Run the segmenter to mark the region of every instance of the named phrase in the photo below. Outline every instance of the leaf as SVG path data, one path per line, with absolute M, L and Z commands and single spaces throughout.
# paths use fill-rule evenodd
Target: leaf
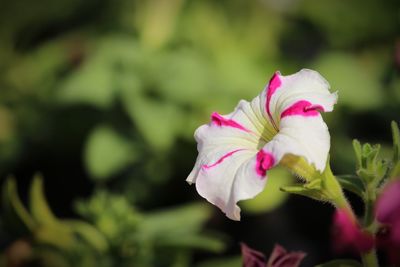
M 77 244 L 73 234 L 71 230 L 68 226 L 61 223 L 56 223 L 54 224 L 50 224 L 42 225 L 36 229 L 33 234 L 36 242 L 42 244 L 53 246 L 64 251 L 73 251 Z
M 354 193 L 363 199 L 364 198 L 365 186 L 364 184 L 359 177 L 352 175 L 340 175 L 336 177 L 342 187 L 347 190 L 353 193 Z
M 26 209 L 22 203 L 19 197 L 17 190 L 17 184 L 15 178 L 9 177 L 5 182 L 3 186 L 2 201 L 2 212 L 4 220 L 7 226 L 8 227 L 13 230 L 20 234 L 26 234 L 34 231 L 37 225 L 35 221 Z
M 118 134 L 111 128 L 107 126 L 98 126 L 91 133 L 86 144 L 85 151 L 85 160 L 86 166 L 93 178 L 99 180 L 104 180 L 108 178 L 112 175 L 121 170 L 136 160 L 138 156 L 135 151 L 131 142 Z
M 208 235 L 201 235 L 195 234 L 197 235 L 189 235 L 170 238 L 166 239 L 162 239 L 156 240 L 156 244 L 160 246 L 177 247 L 188 249 L 201 249 L 205 251 L 216 252 L 221 252 L 225 249 L 225 245 L 221 239 L 220 241 L 217 237 L 213 237 Z
M 208 218 L 210 214 L 210 211 L 208 207 L 201 204 L 188 204 L 188 205 L 155 212 L 145 215 L 141 224 L 139 232 L 151 237 L 156 237 L 170 235 L 176 238 L 188 233 L 194 233 L 199 230 Z
M 399 160 L 400 162 L 400 133 L 398 125 L 395 121 L 392 121 L 391 124 L 392 131 L 393 145 L 393 163 L 396 164 Z
M 314 67 L 316 69 L 334 86 L 333 90 L 339 90 L 341 105 L 349 107 L 354 110 L 369 110 L 380 107 L 383 102 L 383 96 L 381 83 L 379 81 L 379 72 L 374 69 L 375 60 L 372 59 L 367 61 L 373 66 L 366 66 L 366 61 L 351 54 L 332 52 L 319 57 Z
M 183 121 L 182 114 L 175 105 L 169 103 L 140 96 L 132 96 L 130 97 L 123 97 L 124 106 L 132 120 L 148 144 L 154 149 L 158 151 L 168 149 L 172 146 L 178 131 L 181 126 L 181 122 Z
M 345 260 L 341 259 L 339 260 L 335 260 L 325 263 L 315 266 L 316 267 L 362 267 L 361 263 L 358 262 L 354 260 Z
M 362 166 L 362 150 L 361 143 L 356 139 L 354 139 L 352 143 L 354 151 L 356 156 L 357 164 L 357 169 L 361 168 Z
M 320 186 L 318 188 L 318 182 L 320 185 L 321 181 L 320 179 L 315 179 L 317 180 L 313 180 L 311 185 L 304 184 L 292 186 L 287 186 L 281 187 L 282 191 L 294 194 L 302 195 L 304 196 L 309 197 L 318 201 L 326 202 L 328 199 L 323 193 Z
M 194 266 L 196 267 L 241 267 L 242 265 L 242 261 L 241 257 L 229 257 L 231 258 L 226 258 L 203 261 L 198 264 Z
M 139 243 L 153 244 L 154 245 L 162 248 L 169 247 L 193 248 L 217 252 L 221 251 L 226 247 L 219 237 L 208 234 L 200 233 L 201 228 L 210 215 L 210 211 L 207 206 L 199 204 L 190 204 L 184 206 L 151 213 L 144 216 L 136 231 L 135 236 Z
M 61 103 L 74 104 L 85 104 L 104 109 L 110 107 L 114 100 L 116 89 L 114 85 L 112 68 L 111 64 L 107 58 L 105 58 L 105 54 L 95 51 L 93 55 L 74 73 L 62 82 L 57 94 L 57 98 Z
M 66 220 L 62 222 L 64 223 L 63 224 L 67 225 L 76 235 L 88 243 L 93 248 L 97 250 L 98 252 L 103 253 L 108 250 L 108 245 L 107 241 L 101 232 L 98 230 L 93 226 L 83 221 L 73 220 Z
M 57 220 L 46 201 L 43 188 L 43 178 L 38 173 L 33 179 L 30 189 L 30 209 L 32 216 L 37 223 L 42 224 L 52 224 L 57 223 Z

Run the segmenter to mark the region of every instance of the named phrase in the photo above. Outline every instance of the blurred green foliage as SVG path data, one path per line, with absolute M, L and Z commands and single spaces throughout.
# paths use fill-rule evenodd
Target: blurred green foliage
M 190 266 L 194 249 L 205 249 L 218 252 L 224 248 L 219 238 L 200 234 L 201 227 L 212 214 L 201 205 L 191 205 L 160 212 L 146 210 L 189 201 L 188 197 L 168 186 L 183 182 L 195 159 L 194 129 L 207 122 L 210 112 L 229 113 L 240 99 L 250 99 L 260 92 L 276 69 L 287 75 L 305 67 L 316 69 L 330 81 L 333 91 L 339 90 L 339 101 L 333 113 L 325 115 L 332 137 L 331 158 L 338 173 L 352 172 L 354 163 L 350 143 L 354 137 L 382 142 L 389 121 L 400 120 L 400 81 L 399 4 L 397 0 L 353 0 L 297 0 L 218 1 L 162 0 L 38 1 L 0 1 L 0 175 L 5 177 L 14 172 L 21 172 L 26 163 L 42 157 L 57 167 L 56 160 L 45 153 L 57 151 L 58 160 L 78 159 L 85 167 L 86 175 L 74 179 L 89 179 L 93 192 L 86 200 L 78 200 L 74 209 L 79 219 L 71 221 L 57 219 L 43 198 L 42 180 L 37 178 L 33 181 L 27 210 L 18 196 L 15 179 L 7 180 L 3 185 L 2 233 L 10 240 L 4 247 L 32 235 L 28 246 L 41 247 L 33 254 L 45 258 L 48 266 L 87 266 L 101 262 L 105 266 Z M 282 204 L 287 196 L 275 189 L 293 179 L 285 172 L 278 169 L 264 193 L 254 200 L 243 203 L 243 209 L 255 214 L 270 211 Z M 381 152 L 389 151 L 389 144 L 383 141 Z M 205 262 L 203 266 L 223 266 L 219 261 L 217 265 Z M 68 173 L 69 169 L 58 169 L 59 173 Z M 50 188 L 61 192 L 64 188 Z

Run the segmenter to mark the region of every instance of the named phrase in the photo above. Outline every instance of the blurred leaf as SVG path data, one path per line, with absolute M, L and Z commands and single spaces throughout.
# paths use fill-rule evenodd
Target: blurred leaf
M 383 97 L 381 87 L 379 80 L 378 74 L 367 68 L 367 64 L 364 62 L 358 61 L 356 57 L 350 54 L 338 53 L 331 53 L 333 52 L 322 55 L 313 66 L 329 81 L 333 91 L 338 90 L 340 105 L 346 105 L 357 110 L 368 110 L 379 107 L 383 102 Z
M 286 193 L 281 191 L 280 188 L 289 184 L 293 183 L 293 178 L 290 173 L 286 170 L 282 168 L 274 168 L 268 172 L 268 178 L 266 186 L 264 190 L 258 195 L 253 199 L 242 201 L 241 206 L 245 211 L 255 213 L 260 213 L 270 211 L 278 207 L 290 196 Z
M 39 225 L 54 224 L 58 222 L 56 218 L 49 207 L 45 198 L 43 186 L 43 180 L 42 175 L 36 174 L 31 184 L 30 191 L 30 199 L 29 203 L 31 214 L 34 219 Z
M 201 249 L 205 251 L 216 252 L 220 252 L 225 249 L 225 245 L 222 240 L 217 239 L 216 237 L 209 236 L 202 234 L 204 235 L 184 235 L 177 237 L 165 239 L 161 238 L 157 241 L 156 239 L 157 245 L 161 246 L 176 247 L 183 249 Z
M 41 92 L 43 97 L 48 97 L 50 87 L 56 82 L 58 73 L 68 65 L 68 56 L 70 51 L 64 45 L 65 40 L 54 40 L 56 41 L 49 42 L 13 61 L 11 66 L 10 66 L 5 74 L 6 81 L 16 89 L 24 93 L 40 95 Z
M 96 191 L 89 199 L 84 201 L 82 200 L 76 203 L 76 211 L 85 218 L 92 222 L 99 231 L 106 236 L 109 241 L 114 245 L 119 244 L 135 232 L 138 225 L 142 217 L 127 200 L 123 195 L 114 195 L 105 191 Z
M 215 93 L 215 76 L 213 73 L 211 64 L 204 56 L 194 51 L 187 50 L 165 53 L 161 58 L 160 62 L 157 66 L 157 85 L 159 88 L 160 94 L 167 100 L 191 106 L 197 106 L 202 102 L 205 97 Z
M 40 262 L 43 266 L 44 267 L 56 267 L 54 266 L 61 267 L 72 267 L 72 266 L 68 261 L 64 254 L 61 251 L 53 249 L 46 247 L 40 247 L 36 248 L 36 253 L 35 258 L 40 261 Z
M 2 204 L 2 212 L 6 225 L 18 233 L 27 234 L 31 232 L 35 229 L 36 225 L 35 221 L 28 212 L 22 203 L 19 197 L 17 190 L 17 184 L 15 178 L 9 177 L 3 185 Z
M 40 244 L 44 244 L 48 245 L 53 246 L 63 251 L 67 252 L 73 251 L 76 247 L 77 243 L 71 230 L 71 228 L 61 223 L 56 223 L 54 224 L 46 224 L 38 226 L 33 233 L 36 242 Z
M 163 0 L 152 0 L 148 1 L 142 2 L 140 8 L 136 9 L 141 12 L 137 12 L 138 28 L 141 34 L 141 39 L 144 45 L 151 48 L 159 48 L 163 46 L 170 38 L 172 34 L 175 27 L 175 21 L 179 16 L 179 12 L 184 2 L 183 0 L 171 0 L 167 1 Z
M 93 178 L 100 180 L 104 180 L 121 170 L 136 160 L 138 156 L 131 142 L 118 134 L 111 128 L 107 126 L 97 126 L 92 132 L 88 138 L 85 149 L 85 162 L 87 167 Z
M 373 0 L 355 0 L 351 1 L 341 0 L 328 0 L 324 1 L 312 0 L 306 0 L 300 7 L 302 13 L 316 25 L 328 38 L 332 44 L 341 46 L 355 44 L 365 44 L 366 41 L 384 39 L 390 36 L 394 36 L 396 32 L 397 14 L 398 6 L 394 0 L 386 1 L 384 5 L 379 1 Z M 381 23 L 376 23 L 377 20 Z
M 329 262 L 315 266 L 316 267 L 362 267 L 361 263 L 357 262 L 359 261 L 351 260 L 334 260 Z
M 362 147 L 360 142 L 356 139 L 354 139 L 352 143 L 354 152 L 356 157 L 357 165 L 357 167 L 355 168 L 360 169 L 362 166 Z
M 99 108 L 106 108 L 110 107 L 114 100 L 115 92 L 116 88 L 114 87 L 113 74 L 110 64 L 104 54 L 92 52 L 95 53 L 78 69 L 72 74 L 64 80 L 58 90 L 57 95 L 61 103 L 76 104 L 87 104 Z
M 66 220 L 62 222 L 70 227 L 72 231 L 82 239 L 88 243 L 91 247 L 95 248 L 98 252 L 102 253 L 106 252 L 108 248 L 108 244 L 106 239 L 105 238 L 99 230 L 98 230 L 93 226 L 83 221 L 73 220 Z
M 336 177 L 342 187 L 347 190 L 354 193 L 360 197 L 360 198 L 364 199 L 365 186 L 364 184 L 359 177 L 351 175 L 340 175 Z
M 149 213 L 143 219 L 142 223 L 141 223 L 139 232 L 145 235 L 155 238 L 161 236 L 171 236 L 174 238 L 198 231 L 208 218 L 210 215 L 210 210 L 205 205 L 199 204 L 187 204 L 187 205 L 175 208 L 171 208 L 166 210 Z
M 399 161 L 400 161 L 400 133 L 398 125 L 395 121 L 392 121 L 391 124 L 392 131 L 393 145 L 393 162 L 396 163 Z
M 123 98 L 125 108 L 140 132 L 151 147 L 157 151 L 169 149 L 172 145 L 175 139 L 176 133 L 182 122 L 181 116 L 182 114 L 175 106 L 166 102 L 157 101 L 142 97 L 136 97 L 134 98 Z
M 220 259 L 209 260 L 201 262 L 195 266 L 198 267 L 241 267 L 242 265 L 242 257 L 240 256 L 236 256 L 238 257 L 235 257 Z

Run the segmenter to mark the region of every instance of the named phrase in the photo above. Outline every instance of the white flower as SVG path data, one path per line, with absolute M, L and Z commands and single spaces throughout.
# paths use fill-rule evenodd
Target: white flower
M 329 84 L 320 74 L 312 70 L 304 69 L 292 75 L 284 76 L 276 72 L 264 90 L 250 102 L 241 100 L 233 112 L 223 116 L 216 113 L 211 114 L 211 123 L 199 127 L 195 133 L 195 137 L 199 154 L 194 167 L 187 180 L 190 183 L 196 183 L 196 188 L 199 194 L 213 204 L 219 207 L 231 219 L 240 221 L 240 208 L 236 205 L 238 201 L 251 198 L 262 191 L 267 180 L 266 171 L 279 163 L 285 155 L 293 155 L 303 157 L 309 164 L 313 164 L 318 171 L 322 172 L 325 168 L 330 146 L 330 137 L 328 129 L 321 116 L 320 111 L 328 112 L 333 110 L 333 106 L 337 100 L 337 93 L 329 93 Z

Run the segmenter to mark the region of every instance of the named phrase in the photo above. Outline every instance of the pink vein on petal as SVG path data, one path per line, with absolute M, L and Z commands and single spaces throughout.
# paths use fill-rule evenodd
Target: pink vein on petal
M 280 77 L 279 79 L 280 72 L 278 71 L 274 73 L 274 74 L 270 80 L 268 86 L 266 94 L 266 110 L 269 116 L 271 117 L 270 107 L 270 103 L 272 96 L 275 92 L 281 85 L 282 83 Z
M 257 154 L 256 159 L 256 172 L 259 176 L 264 177 L 265 177 L 267 170 L 268 170 L 273 167 L 275 163 L 275 159 L 273 155 L 272 154 L 261 149 Z
M 222 126 L 226 126 L 235 128 L 248 132 L 250 132 L 251 131 L 247 129 L 235 121 L 231 119 L 227 119 L 223 117 L 219 114 L 217 112 L 213 112 L 211 116 L 211 120 L 215 125 Z
M 244 150 L 245 149 L 236 149 L 238 150 L 234 150 L 224 155 L 220 158 L 214 163 L 210 165 L 205 165 L 207 164 L 202 165 L 203 168 L 208 169 L 216 166 L 223 162 L 225 159 L 231 156 L 237 152 Z
M 324 111 L 324 108 L 320 105 L 314 105 L 311 103 L 305 100 L 301 100 L 296 102 L 289 107 L 284 110 L 281 115 L 281 118 L 288 116 L 293 116 L 298 115 L 307 117 L 311 116 L 315 116 L 319 115 L 319 111 Z
M 273 127 L 278 131 L 278 128 L 271 114 L 270 107 L 270 103 L 272 96 L 281 85 L 282 83 L 280 77 L 279 79 L 280 72 L 278 71 L 276 71 L 270 80 L 268 86 L 266 94 L 266 110 L 271 123 L 272 123 Z

